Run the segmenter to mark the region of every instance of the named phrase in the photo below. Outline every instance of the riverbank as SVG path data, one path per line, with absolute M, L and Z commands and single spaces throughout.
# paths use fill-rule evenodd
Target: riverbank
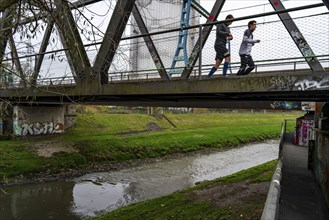
M 138 220 L 159 219 L 157 220 L 174 219 L 180 220 L 187 219 L 222 219 L 231 220 L 242 219 L 240 220 L 260 219 L 266 199 L 271 178 L 277 162 L 276 160 L 245 170 L 241 171 L 231 175 L 214 180 L 204 182 L 194 187 L 179 191 L 169 195 L 146 201 L 133 204 L 90 219 L 91 220 L 128 220 L 133 219 Z
M 156 118 L 149 115 L 135 114 L 78 114 L 77 119 L 77 125 L 61 136 L 0 142 L 0 175 L 1 179 L 0 184 L 16 184 L 29 182 L 54 180 L 62 178 L 69 178 L 91 172 L 118 169 L 127 166 L 131 166 L 135 163 L 143 163 L 153 159 L 170 155 L 199 151 L 217 149 L 225 149 L 255 141 L 260 141 L 271 138 L 278 137 L 280 133 L 280 127 L 283 119 L 295 120 L 300 114 L 174 114 L 166 115 L 170 122 L 164 118 Z M 290 123 L 286 130 L 292 131 L 295 123 Z

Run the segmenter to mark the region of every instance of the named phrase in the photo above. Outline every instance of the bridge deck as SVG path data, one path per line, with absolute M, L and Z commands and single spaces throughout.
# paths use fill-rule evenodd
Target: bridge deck
M 279 220 L 315 220 L 313 219 L 321 220 L 325 220 L 329 219 L 329 211 L 319 185 L 318 185 L 313 174 L 307 167 L 308 147 L 293 145 L 293 134 L 287 134 L 285 140 L 283 147 L 283 158 L 282 179 L 280 200 L 279 209 Z
M 102 86 L 98 81 L 86 81 L 78 85 L 56 85 L 10 88 L 0 89 L 0 98 L 7 100 L 11 102 L 49 104 L 77 103 L 107 105 L 153 106 L 184 107 L 227 107 L 237 108 L 233 102 L 238 103 L 242 101 L 308 101 L 327 102 L 329 99 L 329 76 L 328 72 L 314 72 L 310 70 L 301 70 L 297 71 L 279 71 L 260 74 L 252 74 L 244 76 L 217 77 L 204 79 L 192 78 L 187 80 L 183 79 L 148 81 L 123 81 L 119 83 L 110 83 Z M 248 105 L 240 105 L 239 108 L 249 108 Z

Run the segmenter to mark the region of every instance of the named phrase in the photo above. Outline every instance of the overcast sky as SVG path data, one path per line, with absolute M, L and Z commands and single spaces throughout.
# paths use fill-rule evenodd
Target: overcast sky
M 273 11 L 273 9 L 268 0 L 226 0 L 226 1 L 220 14 L 218 20 L 223 20 L 229 14 L 233 14 L 234 17 L 239 17 Z M 110 17 L 111 11 L 109 8 L 111 1 L 109 0 L 104 0 L 104 1 L 88 6 L 89 10 L 84 10 L 84 14 L 86 15 L 86 18 L 91 18 L 91 12 L 96 14 L 92 17 L 94 17 L 93 22 L 97 23 L 96 26 L 100 28 L 104 33 L 107 27 Z M 286 8 L 291 8 L 300 6 L 305 5 L 309 5 L 323 2 L 320 0 L 286 0 L 282 2 Z M 45 64 L 43 67 L 43 72 L 49 72 L 49 67 L 51 70 L 51 72 L 57 72 L 60 68 L 67 69 L 64 71 L 70 71 L 67 65 L 63 66 L 63 63 L 60 63 L 56 60 L 51 60 L 47 59 L 47 55 L 45 61 L 53 64 Z M 291 17 L 302 16 L 309 14 L 316 14 L 324 12 L 328 12 L 327 7 L 322 7 L 306 10 L 295 12 L 290 13 Z M 204 8 L 210 12 L 213 7 L 215 0 L 201 0 L 201 4 Z M 273 16 L 257 18 L 255 19 L 258 23 L 275 20 L 279 20 L 277 15 L 273 15 Z M 233 43 L 240 44 L 240 37 L 243 28 L 242 27 L 240 31 L 234 30 L 235 40 Z M 265 46 L 265 36 L 260 36 L 266 31 L 263 31 L 261 25 L 255 34 L 256 37 L 260 37 L 263 41 Z M 248 20 L 242 20 L 244 21 L 235 22 L 230 26 L 233 28 L 237 26 L 245 25 L 247 27 Z M 261 45 L 257 45 L 254 50 L 256 56 L 257 55 L 257 51 L 261 51 Z M 212 47 L 213 41 L 211 38 L 209 43 L 212 51 Z M 205 19 L 201 18 L 201 23 L 205 23 Z M 103 38 L 100 36 L 96 41 L 99 41 Z M 130 31 L 127 31 L 126 34 L 130 36 Z M 40 41 L 42 39 L 41 36 L 37 39 Z M 179 16 L 176 21 L 179 22 Z M 38 51 L 37 47 L 34 51 Z M 328 27 L 323 28 L 328 30 Z M 49 51 L 51 48 L 49 46 Z M 113 10 L 113 4 L 112 7 Z
M 266 12 L 273 11 L 273 7 L 270 5 L 268 0 L 250 0 L 246 1 L 238 0 L 226 0 L 219 16 L 218 20 L 222 20 L 225 19 L 226 15 L 231 14 L 235 17 L 240 17 L 248 15 L 257 14 Z M 286 9 L 301 6 L 314 4 L 318 3 L 322 3 L 322 0 L 282 0 L 283 4 Z M 292 17 L 297 16 L 311 14 L 315 12 L 317 13 L 324 12 L 329 12 L 325 6 L 320 8 L 310 9 L 297 12 L 291 12 L 290 14 Z M 202 6 L 210 12 L 214 4 L 215 0 L 201 0 L 200 2 Z M 262 18 L 256 18 L 260 21 L 266 21 L 272 19 L 269 17 Z M 241 22 L 233 24 L 236 25 L 241 24 Z M 277 16 L 272 16 L 272 18 L 277 18 Z M 201 22 L 205 22 L 204 18 Z M 259 7 L 252 7 L 257 6 Z

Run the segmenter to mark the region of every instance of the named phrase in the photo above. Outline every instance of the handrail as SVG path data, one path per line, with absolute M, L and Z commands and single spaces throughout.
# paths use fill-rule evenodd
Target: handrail
M 278 207 L 280 194 L 281 188 L 281 180 L 282 176 L 281 173 L 282 165 L 282 161 L 283 160 L 279 159 L 276 170 L 275 171 L 271 181 L 270 187 L 265 204 L 263 212 L 261 218 L 261 220 L 276 220 L 278 216 Z
M 282 58 L 278 59 L 262 60 L 256 60 L 254 61 L 257 66 L 261 66 L 276 65 L 285 64 L 285 65 L 289 64 L 300 63 L 306 63 L 305 58 L 310 58 L 308 57 L 295 57 L 293 58 Z M 110 72 L 109 75 L 120 75 L 125 73 L 129 73 L 133 72 L 136 73 L 155 72 L 157 73 L 158 69 L 154 68 L 155 69 L 150 69 L 131 71 L 124 71 Z M 318 58 L 327 57 L 324 59 L 319 59 L 320 61 L 324 60 L 327 61 L 329 56 L 329 54 L 327 55 L 320 55 L 315 57 Z M 231 65 L 238 65 L 241 63 L 239 62 L 232 62 Z M 206 64 L 201 66 L 207 66 L 211 67 L 214 65 L 212 64 Z M 275 63 L 273 62 L 277 62 L 279 61 L 287 61 L 287 62 Z M 288 61 L 286 60 L 291 60 L 293 61 Z M 167 70 L 171 68 L 166 68 Z M 197 65 L 194 67 L 198 67 Z M 273 63 L 268 63 L 271 62 Z M 261 64 L 256 64 L 259 63 Z
M 285 137 L 286 132 L 286 128 L 287 120 L 284 120 L 282 121 L 281 130 L 280 142 L 279 147 L 279 156 L 278 154 L 279 159 L 282 158 L 283 158 L 283 145 Z
M 143 81 L 161 80 L 158 73 L 157 69 L 146 69 L 148 70 L 126 71 L 113 73 L 109 73 L 109 77 L 111 82 Z M 255 61 L 256 66 L 255 73 L 259 72 L 257 67 L 276 66 L 281 66 L 294 65 L 293 71 L 296 71 L 296 65 L 306 63 L 305 58 L 303 57 L 297 57 L 293 58 L 264 60 Z M 37 85 L 41 86 L 64 85 L 74 85 L 75 83 L 73 76 L 61 76 L 63 77 L 42 78 L 37 80 Z M 321 55 L 317 58 L 320 58 L 319 61 L 329 61 L 329 55 Z M 19 81 L 14 80 L 11 84 L 6 87 L 19 87 Z M 201 72 L 209 71 L 209 68 L 213 65 L 202 65 Z M 232 68 L 239 68 L 239 62 L 235 63 L 232 63 Z M 199 74 L 194 73 L 195 77 L 199 76 Z M 277 62 L 286 60 L 287 62 Z M 292 60 L 288 61 L 287 60 Z
M 261 220 L 276 220 L 278 217 L 279 205 L 279 201 L 281 189 L 282 169 L 283 161 L 282 163 L 283 157 L 283 145 L 286 132 L 286 120 L 283 120 L 281 130 L 281 134 L 279 148 L 278 163 L 271 180 L 269 191 L 267 197 L 264 208 L 261 218 Z
M 144 77 L 145 80 L 157 79 L 161 80 L 157 71 L 157 69 L 148 69 L 148 70 L 126 71 L 113 73 L 109 73 L 110 81 L 116 81 L 111 79 L 120 78 L 118 81 L 130 81 L 130 79 L 135 77 L 126 75 L 125 74 L 129 73 L 134 73 L 136 77 L 137 76 L 141 78 Z M 296 61 L 290 61 L 278 63 L 274 63 L 276 61 L 280 61 L 283 59 L 279 59 L 255 61 L 256 65 L 256 68 L 259 67 L 278 66 L 282 66 L 293 65 L 293 71 L 296 71 L 296 65 L 306 63 L 305 59 L 300 57 L 293 59 Z M 213 65 L 202 65 L 201 71 L 209 71 L 209 68 Z M 239 67 L 239 63 L 232 63 L 231 67 L 233 68 L 237 68 Z M 319 59 L 319 61 L 325 61 L 329 60 L 328 58 L 324 58 L 326 59 Z M 266 61 L 271 62 L 273 63 L 261 63 Z M 326 57 L 329 55 L 324 55 L 326 56 L 318 56 L 321 57 Z M 197 70 L 199 66 L 196 65 L 195 67 Z M 259 72 L 257 68 L 254 72 Z M 296 60 L 297 59 L 303 59 L 305 60 Z M 166 68 L 167 71 L 171 68 Z M 285 59 L 289 61 L 289 58 Z M 155 76 L 153 77 L 148 77 L 150 76 Z M 199 77 L 199 74 L 195 74 L 198 75 Z M 292 69 L 287 69 L 290 70 Z M 174 76 L 173 79 L 175 78 Z M 125 78 L 124 80 L 122 79 Z

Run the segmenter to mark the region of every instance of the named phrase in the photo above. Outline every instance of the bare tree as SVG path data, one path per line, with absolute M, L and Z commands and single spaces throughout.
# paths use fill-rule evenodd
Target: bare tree
M 25 86 L 30 84 L 35 85 L 38 78 L 43 59 L 47 59 L 51 62 L 62 62 L 67 61 L 70 67 L 72 75 L 77 83 L 82 77 L 88 77 L 85 71 L 92 68 L 84 44 L 88 43 L 88 50 L 93 47 L 96 52 L 101 41 L 104 36 L 103 31 L 96 25 L 92 21 L 96 13 L 88 9 L 84 2 L 92 2 L 87 0 L 74 2 L 67 0 L 0 0 L 0 66 L 5 62 L 13 64 L 2 67 L 16 75 L 23 81 Z M 104 17 L 108 17 L 115 5 L 113 0 L 107 1 L 108 9 Z M 127 53 L 123 50 L 119 50 L 115 53 L 122 59 L 128 61 Z M 33 42 L 41 38 L 43 38 L 40 43 L 40 39 L 37 45 L 41 48 L 36 52 Z M 44 73 L 43 77 L 52 77 L 51 73 Z M 85 15 L 87 10 L 90 17 Z M 117 65 L 114 69 L 121 69 Z M 30 64 L 34 59 L 34 65 Z M 34 66 L 32 73 L 31 66 Z

